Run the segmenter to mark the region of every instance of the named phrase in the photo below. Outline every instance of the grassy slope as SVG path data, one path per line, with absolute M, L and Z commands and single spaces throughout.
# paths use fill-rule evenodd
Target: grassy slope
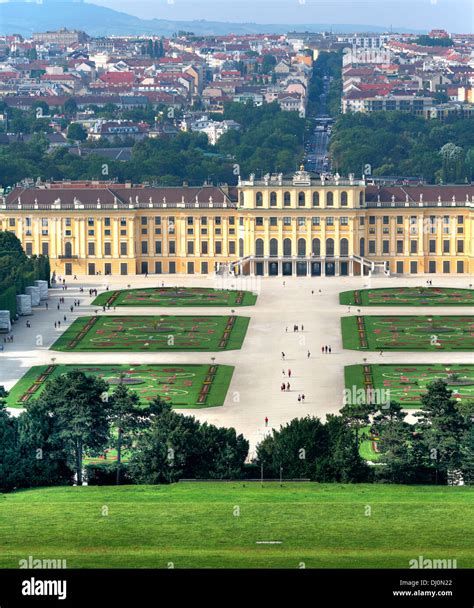
M 112 306 L 123 307 L 131 306 L 144 307 L 148 306 L 151 307 L 170 306 L 174 307 L 211 306 L 251 306 L 255 305 L 257 299 L 257 295 L 251 292 L 245 291 L 242 304 L 236 304 L 235 301 L 237 292 L 230 291 L 218 291 L 223 297 L 225 293 L 228 300 L 217 303 L 215 302 L 204 302 L 193 298 L 185 299 L 174 304 L 170 304 L 171 293 L 170 298 L 164 297 L 160 303 L 156 302 L 151 304 L 147 302 L 139 301 L 133 303 L 129 303 L 122 297 L 127 294 L 132 294 L 137 291 L 152 291 L 156 288 L 150 288 L 148 289 L 135 290 L 133 289 L 127 290 L 107 291 L 100 294 L 97 297 L 92 303 L 92 305 L 101 306 L 105 305 L 112 295 L 116 292 L 120 294 Z M 192 292 L 193 288 L 188 288 L 186 291 Z M 208 292 L 214 292 L 215 290 L 209 288 Z
M 233 373 L 235 367 L 224 365 L 218 365 L 216 377 L 213 382 L 205 404 L 196 404 L 202 384 L 197 384 L 189 389 L 192 394 L 178 402 L 176 396 L 174 400 L 176 408 L 198 408 L 219 406 L 223 405 Z M 32 384 L 49 365 L 31 367 L 11 390 L 7 399 L 7 406 L 15 408 L 24 406 L 19 400 Z M 76 369 L 82 369 L 88 366 L 69 364 L 71 365 L 58 365 L 49 379 L 56 378 L 60 375 Z M 108 366 L 94 365 L 93 367 L 100 368 L 105 373 L 109 373 L 112 367 L 116 377 L 121 371 L 126 372 L 132 365 L 118 365 Z M 204 378 L 208 365 L 180 365 L 178 366 L 196 372 Z M 167 365 L 133 365 L 135 370 L 139 371 L 140 367 L 151 368 L 176 367 L 175 363 Z M 44 386 L 36 394 L 36 398 L 44 390 Z M 191 397 L 195 399 L 195 403 L 190 403 Z M 143 388 L 143 385 L 137 385 L 137 388 Z M 130 385 L 132 391 L 135 385 Z M 29 402 L 33 401 L 33 397 Z
M 474 487 L 420 487 L 378 485 L 284 484 L 281 489 L 278 484 L 240 483 L 207 483 L 113 488 L 57 488 L 23 491 L 0 497 L 0 567 L 18 568 L 18 560 L 25 557 L 66 559 L 68 567 L 141 567 L 166 568 L 169 561 L 177 567 L 280 567 L 297 568 L 302 561 L 309 567 L 408 567 L 408 561 L 421 555 L 433 558 L 458 559 L 458 568 L 474 567 L 474 514 L 472 509 Z M 259 540 L 280 540 L 282 545 L 256 545 Z M 234 516 L 236 506 L 240 508 L 240 516 Z M 102 515 L 105 506 L 109 515 Z M 368 506 L 372 515 L 366 516 Z
M 209 352 L 218 352 L 224 350 L 240 349 L 246 334 L 250 319 L 249 317 L 244 317 L 238 316 L 236 321 L 229 340 L 225 349 L 199 348 L 194 347 L 182 348 L 175 346 L 164 348 L 137 348 L 133 349 L 121 348 L 112 348 L 100 347 L 94 348 L 89 341 L 90 330 L 76 347 L 71 350 L 84 352 L 125 351 L 136 352 L 145 351 L 149 352 L 186 351 L 194 352 L 198 351 Z M 68 344 L 79 332 L 91 317 L 80 317 L 73 322 L 66 330 L 50 347 L 51 350 L 69 352 Z M 94 328 L 91 329 L 94 333 Z

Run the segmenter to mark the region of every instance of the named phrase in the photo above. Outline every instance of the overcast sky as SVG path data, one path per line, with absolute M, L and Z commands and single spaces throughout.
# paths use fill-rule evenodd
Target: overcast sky
M 93 4 L 99 4 L 144 18 L 157 18 L 177 20 L 201 19 L 221 21 L 271 23 L 325 23 L 329 25 L 340 23 L 368 24 L 394 28 L 399 27 L 419 29 L 444 28 L 454 32 L 474 32 L 474 0 L 333 0 L 329 1 L 311 0 L 133 0 L 93 0 Z

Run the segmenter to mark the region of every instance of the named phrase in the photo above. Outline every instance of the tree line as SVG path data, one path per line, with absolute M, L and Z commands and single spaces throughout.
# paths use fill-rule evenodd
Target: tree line
M 422 396 L 416 424 L 408 424 L 400 405 L 394 402 L 381 405 L 344 405 L 339 415 L 328 415 L 326 422 L 310 416 L 293 420 L 267 436 L 257 446 L 255 459 L 248 464 L 249 442 L 232 428 L 217 427 L 173 411 L 171 404 L 157 398 L 147 406 L 140 405 L 138 395 L 121 381 L 113 392 L 105 381 L 74 370 L 47 382 L 44 391 L 17 417 L 10 416 L 6 408 L 7 391 L 0 387 L 0 490 L 5 491 L 30 487 L 81 484 L 87 478 L 90 483 L 103 484 L 123 483 L 150 484 L 172 483 L 184 479 L 214 479 L 229 480 L 265 477 L 345 483 L 376 482 L 403 484 L 445 484 L 455 479 L 474 484 L 474 402 L 457 402 L 443 380 L 434 381 Z M 380 457 L 375 466 L 368 463 L 360 454 L 361 441 L 366 441 L 369 430 L 372 436 L 378 436 Z M 113 449 L 116 457 L 111 465 L 84 465 L 85 458 L 102 456 L 105 449 Z
M 403 112 L 374 112 L 369 114 L 355 113 L 342 115 L 336 122 L 330 144 L 330 151 L 335 169 L 345 175 L 351 173 L 361 175 L 366 165 L 370 164 L 373 176 L 415 176 L 423 178 L 429 183 L 469 183 L 474 180 L 474 118 L 454 118 L 441 122 L 437 120 L 430 120 Z
M 124 162 L 106 159 L 98 153 L 79 156 L 70 152 L 68 147 L 51 149 L 42 133 L 35 133 L 29 142 L 18 142 L 0 146 L 0 185 L 11 186 L 28 177 L 40 177 L 44 180 L 56 180 L 115 179 L 119 181 L 146 182 L 161 186 L 181 186 L 184 180 L 190 185 L 201 185 L 207 180 L 235 185 L 239 174 L 245 177 L 252 172 L 265 173 L 275 171 L 286 173 L 294 171 L 298 166 L 303 146 L 303 135 L 306 121 L 294 112 L 282 112 L 276 102 L 258 107 L 248 104 L 231 103 L 227 105 L 223 116 L 219 114 L 219 119 L 234 119 L 241 125 L 241 131 L 230 131 L 222 136 L 215 146 L 210 145 L 205 134 L 181 132 L 174 137 L 142 140 L 136 143 L 119 139 L 97 143 L 102 147 L 132 145 L 132 160 Z M 70 132 L 72 139 L 83 139 L 84 134 L 80 128 Z M 138 110 L 134 111 L 138 116 L 145 113 Z

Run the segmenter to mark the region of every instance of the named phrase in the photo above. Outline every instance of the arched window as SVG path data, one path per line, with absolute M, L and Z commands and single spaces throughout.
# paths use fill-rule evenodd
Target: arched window
M 312 203 L 313 207 L 319 206 L 320 204 L 320 199 L 319 192 L 313 192 L 312 199 Z
M 326 206 L 333 206 L 334 202 L 334 196 L 332 191 L 328 191 L 326 195 Z
M 264 243 L 263 239 L 259 238 L 255 240 L 255 253 L 256 257 L 263 257 L 264 253 Z
M 66 257 L 70 258 L 72 255 L 72 244 L 69 242 L 65 242 L 65 257 Z
M 348 204 L 348 193 L 345 191 L 344 190 L 341 194 L 341 206 L 347 206 Z
M 290 191 L 289 193 L 288 191 L 284 193 L 284 206 L 290 206 L 291 204 L 291 198 Z
M 299 192 L 298 197 L 298 206 L 300 207 L 304 207 L 305 205 L 305 193 L 303 192 Z
M 364 257 L 365 255 L 365 240 L 366 239 L 362 238 L 360 240 L 360 256 Z
M 239 194 L 239 202 L 242 207 L 244 204 L 244 194 L 245 193 L 241 192 Z
M 262 192 L 257 192 L 256 195 L 256 206 L 263 206 L 263 197 Z
M 278 241 L 276 238 L 272 238 L 271 240 L 270 238 L 270 256 L 273 257 L 277 257 L 278 255 Z
M 298 256 L 302 256 L 302 257 L 306 256 L 306 239 L 302 238 L 298 239 L 297 247 L 298 249 Z
M 312 254 L 315 256 L 320 256 L 321 252 L 320 239 L 318 238 L 314 238 L 312 241 Z
M 239 257 L 244 257 L 244 240 L 245 239 L 241 238 L 239 240 Z
M 362 207 L 364 204 L 364 193 L 362 190 L 359 195 L 359 205 Z
M 348 256 L 349 252 L 349 246 L 348 239 L 346 238 L 342 238 L 340 241 L 340 255 L 343 256 Z
M 291 256 L 292 254 L 292 244 L 291 239 L 287 238 L 283 240 L 283 255 L 286 256 Z
M 326 238 L 326 256 L 333 256 L 334 254 L 334 241 L 332 238 L 328 238 L 327 240 Z
M 270 206 L 274 206 L 273 207 L 277 205 L 277 196 L 276 192 L 271 192 L 270 195 Z

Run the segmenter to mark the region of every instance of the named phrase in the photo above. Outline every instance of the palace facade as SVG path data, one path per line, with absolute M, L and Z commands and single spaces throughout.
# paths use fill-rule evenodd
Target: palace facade
M 240 274 L 267 276 L 336 276 L 385 273 L 401 275 L 434 274 L 470 275 L 474 272 L 474 237 L 473 233 L 474 185 L 372 186 L 353 178 L 315 178 L 303 170 L 288 178 L 280 174 L 239 181 L 238 187 L 205 185 L 201 187 L 157 187 L 109 182 L 47 182 L 18 186 L 0 198 L 0 229 L 14 232 L 20 239 L 27 254 L 46 254 L 50 256 L 52 269 L 61 275 L 88 274 L 207 274 L 226 269 Z

